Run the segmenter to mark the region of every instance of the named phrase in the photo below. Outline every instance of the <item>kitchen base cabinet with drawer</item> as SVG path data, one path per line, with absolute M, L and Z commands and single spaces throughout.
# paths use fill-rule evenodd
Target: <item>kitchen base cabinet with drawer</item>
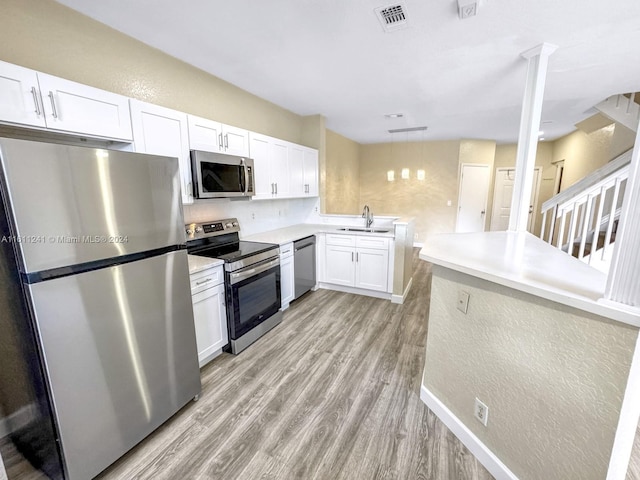
M 218 266 L 190 275 L 191 285 L 199 366 L 202 367 L 222 353 L 222 349 L 228 344 L 228 337 L 226 313 L 223 267 Z
M 324 240 L 324 253 L 322 275 L 320 287 L 368 295 L 383 298 L 390 298 L 392 282 L 390 278 L 390 251 L 393 247 L 393 241 L 390 237 L 360 236 L 326 233 Z

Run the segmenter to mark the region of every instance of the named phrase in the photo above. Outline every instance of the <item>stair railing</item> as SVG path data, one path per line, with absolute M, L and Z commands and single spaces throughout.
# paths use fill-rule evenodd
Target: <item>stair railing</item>
M 602 258 L 610 247 L 615 230 L 614 225 L 619 216 L 621 204 L 628 175 L 632 150 L 629 150 L 565 190 L 545 202 L 541 208 L 543 216 L 540 237 L 556 247 L 590 263 L 596 250 L 600 248 L 598 244 L 602 233 L 605 233 L 601 250 Z

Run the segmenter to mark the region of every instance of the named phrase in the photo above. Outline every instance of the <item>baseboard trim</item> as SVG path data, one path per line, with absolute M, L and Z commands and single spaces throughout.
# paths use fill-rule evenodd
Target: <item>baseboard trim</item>
M 454 434 L 470 451 L 487 470 L 498 480 L 518 480 L 518 477 L 505 466 L 494 453 L 453 414 L 436 396 L 423 385 L 421 387 L 420 398 L 427 406 Z
M 319 284 L 319 288 L 336 291 L 361 295 L 377 298 L 388 300 L 391 300 L 391 294 L 386 292 L 382 292 L 339 285 L 320 282 Z
M 413 276 L 409 281 L 407 286 L 404 291 L 402 295 L 398 295 L 392 294 L 391 301 L 392 303 L 399 304 L 403 304 L 412 286 Z

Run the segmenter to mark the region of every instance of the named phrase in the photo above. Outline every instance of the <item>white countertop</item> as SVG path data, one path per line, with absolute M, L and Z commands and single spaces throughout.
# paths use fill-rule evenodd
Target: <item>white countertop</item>
M 296 225 L 252 235 L 246 237 L 242 237 L 242 240 L 272 243 L 282 245 L 318 233 L 332 233 L 352 235 L 378 236 L 394 238 L 394 226 L 372 226 L 372 228 L 388 230 L 387 233 L 344 231 L 339 228 L 360 228 L 353 225 L 306 224 Z
M 601 301 L 604 295 L 607 280 L 605 274 L 570 256 L 529 233 L 503 232 L 482 232 L 484 233 L 444 234 L 433 236 L 419 253 L 420 258 L 435 264 L 550 300 L 635 326 L 640 326 L 640 309 L 626 308 Z
M 189 274 L 193 274 L 219 265 L 223 265 L 224 261 L 220 259 L 211 258 L 202 256 L 192 255 L 187 255 L 188 259 L 189 270 Z

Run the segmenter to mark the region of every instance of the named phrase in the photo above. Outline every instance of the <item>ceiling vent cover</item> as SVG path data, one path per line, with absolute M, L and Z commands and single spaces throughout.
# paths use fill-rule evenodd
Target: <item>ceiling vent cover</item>
M 388 32 L 406 28 L 408 25 L 405 5 L 401 3 L 397 3 L 384 7 L 376 8 L 375 11 L 384 30 Z

